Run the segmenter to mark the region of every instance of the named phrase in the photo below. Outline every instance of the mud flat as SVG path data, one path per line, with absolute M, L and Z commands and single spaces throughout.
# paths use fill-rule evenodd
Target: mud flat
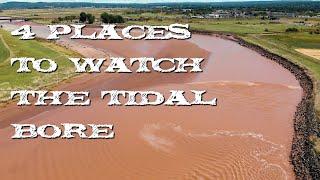
M 295 175 L 289 157 L 292 151 L 292 137 L 296 137 L 292 117 L 300 118 L 299 111 L 295 114 L 297 106 L 307 107 L 298 103 L 307 95 L 300 88 L 304 86 L 289 71 L 258 53 L 231 41 L 219 37 L 199 35 L 194 35 L 189 41 L 95 41 L 77 40 L 78 47 L 89 47 L 108 54 L 113 54 L 125 57 L 143 56 L 162 57 L 206 57 L 202 74 L 161 74 L 157 73 L 143 74 L 95 74 L 81 77 L 70 83 L 59 85 L 58 90 L 84 90 L 92 92 L 92 105 L 88 107 L 45 107 L 41 108 L 12 106 L 1 110 L 1 129 L 0 136 L 5 138 L 0 143 L 0 157 L 4 166 L 0 170 L 5 179 L 76 179 L 103 179 L 107 177 L 121 179 L 221 179 L 294 179 Z M 202 107 L 198 106 L 186 107 L 124 107 L 108 108 L 105 101 L 99 101 L 99 92 L 106 89 L 145 90 L 156 90 L 160 92 L 167 92 L 171 89 L 189 90 L 194 89 L 206 89 L 208 97 L 218 97 L 218 107 Z M 112 123 L 115 127 L 116 137 L 112 140 L 101 140 L 91 141 L 75 139 L 69 140 L 47 140 L 39 139 L 23 141 L 11 141 L 12 129 L 9 124 L 13 122 L 41 124 L 78 123 Z

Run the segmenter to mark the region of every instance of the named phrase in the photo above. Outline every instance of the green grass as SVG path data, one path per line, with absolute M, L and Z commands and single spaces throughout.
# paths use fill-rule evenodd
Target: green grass
M 261 46 L 269 51 L 279 55 L 288 59 L 308 70 L 314 81 L 316 98 L 315 99 L 315 107 L 318 118 L 320 116 L 320 61 L 316 59 L 298 52 L 294 49 L 302 48 L 313 49 L 320 49 L 320 35 L 316 34 L 311 34 L 308 32 L 320 28 L 318 20 L 314 19 L 306 21 L 307 25 L 300 25 L 295 22 L 304 21 L 303 19 L 281 19 L 278 21 L 272 21 L 256 19 L 240 19 L 218 20 L 187 19 L 181 19 L 177 20 L 168 18 L 160 21 L 156 19 L 154 19 L 142 22 L 135 21 L 127 22 L 127 24 L 149 24 L 153 25 L 162 24 L 169 24 L 178 22 L 181 23 L 188 23 L 191 29 L 195 30 L 217 32 L 231 33 L 236 35 L 251 43 Z M 320 154 L 320 137 L 315 138 L 315 150 Z M 292 33 L 286 33 L 286 28 L 297 28 L 300 32 Z
M 165 19 L 160 21 L 156 19 L 153 19 L 145 21 L 130 21 L 126 24 L 142 24 L 140 25 L 146 24 L 151 25 L 168 24 L 177 23 L 177 22 L 181 23 L 185 23 L 189 24 L 192 30 L 197 30 L 217 32 L 226 32 L 240 34 L 244 35 L 245 34 L 267 34 L 280 33 L 284 32 L 288 28 L 296 28 L 301 31 L 305 31 L 312 28 L 309 27 L 298 25 L 290 21 L 274 21 L 255 19 L 223 19 L 219 20 L 215 19 Z M 267 28 L 268 32 L 265 31 Z
M 319 117 L 320 114 L 320 61 L 314 58 L 304 55 L 294 50 L 300 48 L 320 48 L 319 43 L 315 43 L 315 41 L 320 42 L 320 38 L 319 35 L 310 35 L 302 33 L 295 33 L 293 34 L 287 34 L 265 35 L 255 35 L 241 36 L 245 40 L 263 47 L 272 52 L 280 55 L 294 62 L 302 67 L 306 68 L 314 78 L 315 89 L 316 95 L 316 110 Z M 309 36 L 313 36 L 312 38 Z
M 247 41 L 260 46 L 274 53 L 284 57 L 307 69 L 310 73 L 314 80 L 316 97 L 316 109 L 318 117 L 320 117 L 320 61 L 295 51 L 295 49 L 300 48 L 320 49 L 320 35 L 312 34 L 307 33 L 320 28 L 320 20 L 315 18 L 307 20 L 296 18 L 282 18 L 277 21 L 261 20 L 256 18 L 248 19 L 224 19 L 220 20 L 212 19 L 187 19 L 181 14 L 151 13 L 147 12 L 140 14 L 134 12 L 131 8 L 123 9 L 103 9 L 90 8 L 86 9 L 55 9 L 51 12 L 46 9 L 12 10 L 4 10 L 0 15 L 4 15 L 26 17 L 40 23 L 49 24 L 53 19 L 70 15 L 78 15 L 82 11 L 91 13 L 98 18 L 102 12 L 106 12 L 114 14 L 119 14 L 129 18 L 137 18 L 142 17 L 149 20 L 141 21 L 132 21 L 126 22 L 127 25 L 131 24 L 166 25 L 176 23 L 189 24 L 192 30 L 200 30 L 204 31 L 234 33 Z M 11 50 L 20 51 L 13 53 L 22 56 L 40 56 L 47 55 L 50 57 L 58 56 L 55 50 L 51 50 L 57 47 L 51 47 L 50 49 L 42 43 L 32 41 L 22 42 L 10 37 L 3 36 Z M 44 77 L 44 83 L 39 84 L 47 84 L 50 75 L 46 75 L 34 73 L 29 75 L 17 75 L 14 68 L 7 68 L 7 64 L 4 69 L 0 74 L 0 90 L 2 87 L 1 83 L 5 81 L 5 87 L 31 86 L 37 86 L 35 79 Z M 299 33 L 285 33 L 285 29 L 294 27 L 298 29 Z M 317 151 L 320 152 L 320 140 L 316 140 L 318 149 Z M 306 25 L 297 23 L 305 20 Z M 68 68 L 67 64 L 62 63 L 62 67 Z M 0 62 L 5 60 L 0 56 Z M 0 65 L 0 71 L 4 68 Z M 0 49 L 4 48 L 0 44 Z M 66 59 L 62 57 L 60 59 Z
M 320 35 L 314 34 L 309 34 L 309 31 L 319 28 L 318 21 L 312 20 L 306 22 L 313 26 L 309 26 L 299 25 L 295 23 L 301 21 L 301 19 L 281 19 L 277 21 L 273 21 L 256 19 L 226 19 L 222 20 L 194 19 L 181 19 L 177 22 L 184 23 L 188 23 L 193 30 L 230 33 L 235 34 L 247 41 L 260 46 L 274 53 L 284 57 L 292 61 L 309 70 L 310 74 L 314 77 L 315 82 L 316 100 L 316 110 L 319 117 L 320 115 L 320 61 L 316 59 L 297 52 L 295 49 L 299 48 L 320 49 Z M 148 24 L 155 25 L 176 23 L 176 19 L 166 19 L 161 21 L 154 19 L 142 22 L 134 21 L 127 22 L 127 24 Z M 300 31 L 296 33 L 285 33 L 286 29 L 296 27 Z
M 309 69 L 313 76 L 317 78 L 318 79 L 320 79 L 320 63 L 317 59 L 307 56 L 296 51 L 295 50 L 295 49 L 300 48 L 320 48 L 319 44 L 313 45 L 313 41 L 311 41 L 305 40 L 304 42 L 300 36 L 301 41 L 297 42 L 295 38 L 290 39 L 290 35 L 282 34 L 277 34 L 275 35 L 252 35 L 242 36 L 242 38 L 252 43 L 256 44 L 265 48 L 272 52 L 273 52 L 291 60 L 300 65 L 308 69 Z M 314 37 L 315 39 L 320 37 Z
M 10 57 L 10 52 L 9 50 L 5 45 L 0 35 L 0 64 L 2 63 Z
M 21 57 L 44 58 L 48 58 L 54 60 L 58 65 L 58 70 L 54 73 L 40 73 L 33 71 L 30 73 L 17 73 L 16 71 L 19 66 L 19 63 L 14 64 L 14 66 L 10 66 L 10 60 L 6 60 L 8 55 L 2 59 L 0 59 L 4 62 L 0 64 L 0 101 L 3 102 L 9 100 L 9 95 L 11 90 L 24 89 L 38 89 L 46 87 L 50 87 L 74 75 L 73 71 L 73 67 L 67 58 L 71 56 L 79 56 L 78 54 L 69 51 L 61 47 L 48 42 L 36 40 L 27 40 L 29 41 L 20 40 L 16 37 L 12 37 L 11 34 L 3 30 L 0 30 L 0 34 L 3 40 L 8 46 L 12 53 L 11 57 Z M 8 51 L 5 46 L 1 46 L 0 51 Z M 30 63 L 29 65 L 30 69 L 32 67 Z
M 320 35 L 314 34 L 309 34 L 309 31 L 320 27 L 316 25 L 312 26 L 314 27 L 297 25 L 289 21 L 283 21 L 279 24 L 258 20 L 245 20 L 240 23 L 233 20 L 223 20 L 214 23 L 210 21 L 206 23 L 197 24 L 192 22 L 190 25 L 195 29 L 209 31 L 229 32 L 237 35 L 249 42 L 260 46 L 274 53 L 286 58 L 307 69 L 310 74 L 313 78 L 315 87 L 315 109 L 318 117 L 320 117 L 320 61 L 316 59 L 298 52 L 295 49 L 299 48 L 320 49 Z M 320 137 L 315 138 L 315 151 L 320 154 Z M 290 27 L 294 27 L 300 30 L 296 33 L 285 33 L 285 30 Z M 268 28 L 268 32 L 264 31 Z
M 301 32 L 303 33 L 287 33 L 271 36 L 265 36 L 268 40 L 280 42 L 293 49 L 299 48 L 316 49 L 320 49 L 320 35 L 312 35 L 306 32 Z
M 286 34 L 280 33 L 282 34 L 266 35 L 252 35 L 242 36 L 242 38 L 249 42 L 256 44 L 268 50 L 269 51 L 282 56 L 294 62 L 300 66 L 306 68 L 310 73 L 314 80 L 316 98 L 315 96 L 315 106 L 316 112 L 318 117 L 320 117 L 320 61 L 314 58 L 304 55 L 294 50 L 298 48 L 303 48 L 320 49 L 320 35 L 311 35 L 307 33 L 290 33 Z M 314 139 L 314 147 L 316 152 L 320 155 L 320 137 Z

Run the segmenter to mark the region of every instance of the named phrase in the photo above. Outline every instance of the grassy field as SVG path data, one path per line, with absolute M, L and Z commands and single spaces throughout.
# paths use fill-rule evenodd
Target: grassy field
M 315 103 L 315 107 L 318 118 L 320 117 L 320 60 L 306 55 L 295 50 L 300 48 L 315 49 L 320 49 L 320 35 L 311 35 L 308 33 L 294 33 L 292 34 L 285 34 L 263 35 L 260 34 L 243 36 L 242 38 L 249 42 L 256 44 L 276 54 L 278 54 L 285 58 L 289 59 L 302 67 L 307 68 L 314 80 L 315 92 L 316 96 Z M 320 155 L 320 138 L 310 137 L 315 146 L 314 146 L 317 153 Z
M 320 61 L 317 59 L 301 53 L 295 50 L 300 48 L 309 49 L 320 49 L 320 34 L 312 34 L 309 32 L 313 32 L 317 29 L 320 29 L 319 19 L 311 19 L 306 21 L 305 19 L 288 19 L 285 18 L 275 21 L 255 19 L 245 19 L 215 20 L 189 19 L 179 21 L 183 23 L 188 23 L 193 30 L 220 32 L 235 34 L 249 42 L 256 44 L 274 53 L 289 59 L 303 67 L 309 70 L 310 74 L 314 77 L 316 90 L 316 108 L 318 116 L 320 117 Z M 176 22 L 171 19 L 166 19 L 161 21 L 155 20 L 151 20 L 143 22 L 135 21 L 130 21 L 126 24 L 168 24 Z M 290 33 L 285 30 L 289 28 L 294 28 L 298 29 L 298 32 Z
M 314 81 L 316 96 L 316 109 L 318 117 L 320 116 L 320 62 L 318 59 L 305 55 L 295 50 L 299 48 L 318 49 L 320 48 L 320 43 L 315 43 L 320 41 L 320 35 L 310 35 L 307 33 L 294 33 L 292 34 L 285 34 L 263 35 L 259 34 L 242 36 L 245 40 L 263 47 L 268 50 L 274 53 L 286 58 L 307 69 L 313 77 Z
M 320 117 L 320 60 L 296 51 L 296 49 L 302 48 L 309 49 L 320 49 L 320 34 L 309 34 L 319 28 L 320 28 L 318 19 L 309 20 L 304 24 L 296 23 L 299 22 L 304 21 L 304 19 L 282 19 L 278 21 L 270 21 L 255 19 L 250 19 L 236 20 L 232 20 L 190 20 L 180 21 L 180 22 L 189 24 L 194 30 L 230 33 L 234 34 L 249 42 L 260 46 L 274 53 L 286 58 L 307 69 L 314 80 L 316 98 L 315 101 L 315 107 L 318 118 Z M 320 137 L 310 137 L 310 139 L 314 144 L 315 150 L 320 156 Z M 175 22 L 171 20 L 157 21 L 152 19 L 151 24 L 156 24 L 163 23 L 168 24 Z M 286 28 L 297 28 L 300 32 L 290 33 L 286 32 Z M 149 22 L 138 22 L 128 22 L 128 24 L 146 24 Z
M 274 53 L 289 59 L 303 67 L 309 70 L 310 74 L 314 77 L 316 90 L 316 108 L 318 116 L 320 116 L 320 61 L 317 59 L 301 53 L 295 50 L 300 48 L 309 49 L 320 49 L 320 35 L 310 33 L 320 28 L 319 21 L 318 19 L 313 19 L 306 21 L 303 19 L 282 19 L 274 21 L 255 19 L 246 19 L 216 20 L 209 20 L 190 19 L 186 20 L 179 20 L 183 23 L 188 23 L 193 30 L 219 32 L 230 33 L 234 34 L 242 38 L 251 43 L 256 44 Z M 145 22 L 131 21 L 127 22 L 127 24 L 166 24 L 175 23 L 170 19 L 161 21 L 151 20 Z M 285 30 L 289 28 L 294 28 L 298 29 L 298 32 L 290 33 Z M 303 25 L 301 21 L 305 21 Z
M 90 13 L 94 15 L 97 18 L 99 18 L 101 13 L 106 12 L 115 14 L 119 14 L 123 13 L 123 9 L 109 9 L 105 8 L 93 9 L 94 8 L 80 9 L 75 8 L 73 9 L 24 9 L 20 9 L 18 13 L 17 10 L 6 10 L 2 12 L 0 12 L 0 16 L 7 16 L 25 18 L 30 19 L 35 22 L 42 24 L 48 24 L 59 17 L 72 16 L 72 15 L 77 16 L 82 12 Z
M 11 97 L 9 95 L 11 90 L 24 89 L 37 89 L 45 87 L 50 87 L 57 84 L 59 82 L 73 76 L 73 67 L 67 58 L 71 56 L 79 56 L 75 53 L 61 47 L 48 42 L 35 40 L 23 41 L 11 36 L 11 34 L 5 31 L 0 29 L 0 37 L 2 37 L 2 41 L 0 41 L 0 102 L 4 103 L 6 101 Z M 23 57 L 44 58 L 48 58 L 56 61 L 58 65 L 58 70 L 54 73 L 47 74 L 35 72 L 27 73 L 15 73 L 20 64 L 16 63 L 12 68 L 10 65 L 10 57 Z M 4 41 L 6 43 L 9 49 L 4 45 Z
M 9 58 L 10 54 L 10 52 L 8 48 L 6 46 L 3 40 L 2 41 L 2 36 L 0 36 L 0 64 L 4 61 Z

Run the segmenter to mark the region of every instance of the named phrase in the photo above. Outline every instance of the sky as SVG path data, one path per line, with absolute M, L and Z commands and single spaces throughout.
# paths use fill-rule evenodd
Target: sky
M 202 2 L 207 2 L 228 1 L 232 1 L 230 0 L 0 0 L 0 2 L 8 2 L 12 1 L 25 2 L 86 2 L 103 3 L 147 3 L 164 2 Z
M 264 1 L 262 0 L 0 0 L 0 3 L 13 1 L 26 2 L 85 2 L 104 3 L 150 3 L 167 2 L 214 2 L 239 1 Z

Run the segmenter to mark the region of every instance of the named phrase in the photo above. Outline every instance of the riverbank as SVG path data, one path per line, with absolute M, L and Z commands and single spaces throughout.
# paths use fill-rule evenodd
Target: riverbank
M 315 98 L 314 81 L 312 77 L 307 70 L 301 67 L 288 59 L 282 57 L 276 54 L 272 53 L 265 49 L 257 45 L 248 42 L 238 36 L 233 34 L 219 33 L 215 33 L 203 31 L 192 31 L 195 33 L 209 35 L 216 35 L 222 38 L 237 42 L 238 43 L 243 46 L 253 50 L 265 57 L 276 62 L 291 72 L 296 78 L 299 81 L 300 85 L 303 89 L 303 94 L 302 99 L 297 108 L 294 118 L 294 134 L 293 138 L 291 154 L 290 158 L 292 162 L 297 179 L 320 179 L 320 159 L 317 155 L 313 147 L 310 137 L 320 135 L 319 128 L 318 118 L 315 111 Z
M 92 170 L 84 168 L 92 163 L 103 163 L 107 161 L 116 165 L 109 170 L 110 176 L 116 177 L 123 168 L 115 160 L 126 162 L 125 169 L 131 169 L 137 172 L 144 172 L 147 168 L 148 173 L 138 174 L 134 173 L 122 174 L 123 178 L 128 177 L 147 178 L 158 177 L 158 178 L 190 176 L 197 178 L 204 177 L 208 179 L 214 177 L 221 179 L 226 176 L 227 179 L 240 178 L 250 173 L 250 177 L 258 179 L 274 179 L 294 179 L 294 174 L 289 158 L 293 133 L 291 125 L 296 106 L 300 100 L 302 91 L 297 80 L 287 70 L 252 51 L 233 42 L 214 37 L 196 35 L 191 42 L 181 41 L 141 42 L 124 41 L 112 42 L 112 47 L 109 41 L 77 41 L 79 47 L 92 47 L 98 49 L 119 51 L 121 56 L 133 57 L 139 55 L 162 57 L 167 56 L 177 56 L 204 57 L 208 59 L 204 73 L 183 75 L 174 74 L 168 78 L 168 74 L 161 76 L 154 74 L 139 75 L 139 74 L 130 75 L 105 74 L 83 77 L 83 81 L 79 80 L 56 88 L 64 90 L 90 90 L 93 100 L 101 89 L 123 89 L 152 88 L 156 86 L 159 91 L 174 89 L 207 88 L 209 96 L 216 95 L 223 100 L 216 109 L 199 107 L 193 107 L 187 111 L 183 108 L 177 108 L 173 111 L 162 106 L 159 112 L 159 107 L 139 109 L 131 108 L 108 109 L 103 102 L 95 101 L 90 108 L 43 108 L 25 107 L 17 112 L 14 105 L 13 111 L 3 110 L 2 118 L 7 119 L 6 125 L 13 121 L 39 123 L 64 123 L 66 117 L 76 123 L 84 123 L 88 121 L 95 123 L 102 123 L 107 119 L 109 123 L 114 123 L 119 135 L 110 143 L 98 143 L 90 149 L 83 151 L 87 146 L 86 142 L 55 141 L 54 144 L 47 140 L 39 145 L 36 140 L 28 144 L 22 143 L 17 146 L 9 146 L 15 142 L 7 141 L 7 149 L 3 150 L 2 154 L 15 151 L 5 163 L 10 168 L 15 167 L 21 157 L 15 158 L 17 154 L 26 155 L 26 153 L 18 151 L 36 146 L 40 151 L 30 153 L 36 156 L 52 155 L 56 158 L 51 158 L 52 163 L 44 163 L 41 167 L 33 168 L 32 164 L 25 164 L 31 168 L 22 170 L 15 174 L 8 174 L 8 178 L 33 174 L 35 168 L 42 173 L 37 176 L 54 180 L 56 174 L 63 174 L 70 175 L 60 166 L 50 166 L 53 164 L 62 163 L 75 168 L 83 178 L 92 176 Z M 95 166 L 95 175 L 100 176 L 105 175 L 106 169 L 101 166 Z M 10 126 L 3 125 L 3 137 L 9 136 L 11 132 Z M 72 155 L 81 156 L 82 163 L 72 164 Z M 105 149 L 110 149 L 112 156 L 101 156 Z M 153 164 L 152 169 L 148 169 L 148 162 L 140 158 L 145 157 Z M 66 149 L 73 148 L 78 149 L 68 153 L 60 148 Z M 141 162 L 142 166 L 136 169 L 135 162 Z M 130 147 L 137 150 L 133 152 L 122 147 Z M 195 149 L 187 148 L 198 142 Z M 156 83 L 155 79 L 161 79 L 161 83 Z M 136 126 L 127 122 L 129 118 Z M 163 169 L 163 173 L 159 173 L 156 169 Z M 43 159 L 37 159 L 34 164 L 36 164 Z M 281 111 L 282 105 L 288 108 Z M 234 61 L 238 58 L 244 59 L 241 61 Z M 264 101 L 272 98 L 276 101 Z M 130 155 L 130 160 L 126 159 L 126 155 Z M 234 167 L 235 162 L 242 162 Z M 264 71 L 260 71 L 259 67 L 263 67 Z M 209 51 L 215 56 L 210 57 Z M 93 150 L 97 156 L 92 156 Z M 232 71 L 235 67 L 239 71 Z M 236 104 L 233 97 L 237 97 Z M 162 139 L 169 143 L 164 144 Z M 226 66 L 230 68 L 225 72 Z M 230 51 L 230 56 L 225 56 Z M 171 165 L 168 169 L 167 163 Z
M 274 61 L 278 63 L 282 66 L 290 71 L 299 81 L 304 93 L 303 94 L 302 99 L 297 108 L 294 119 L 294 135 L 292 145 L 291 159 L 297 179 L 320 179 L 320 160 L 315 152 L 312 144 L 309 137 L 315 136 L 319 136 L 319 125 L 318 123 L 314 105 L 315 97 L 313 85 L 313 81 L 311 77 L 306 70 L 297 65 L 289 60 L 278 55 L 272 53 L 256 45 L 249 43 L 245 41 L 240 38 L 236 37 L 235 39 L 243 46 L 247 47 Z
M 0 45 L 1 52 L 5 52 L 0 57 L 0 107 L 5 107 L 9 101 L 10 103 L 10 91 L 13 89 L 29 89 L 51 88 L 55 86 L 63 81 L 70 79 L 76 75 L 73 71 L 72 67 L 67 60 L 69 56 L 79 56 L 79 54 L 74 51 L 70 51 L 59 45 L 55 44 L 39 39 L 31 41 L 22 41 L 17 38 L 19 37 L 12 37 L 11 34 L 3 29 L 0 29 L 0 38 L 2 46 Z M 54 60 L 59 64 L 59 68 L 55 74 L 43 74 L 34 72 L 28 73 L 22 75 L 16 72 L 17 64 L 10 68 L 10 57 L 28 57 L 41 58 L 45 57 L 50 58 Z

